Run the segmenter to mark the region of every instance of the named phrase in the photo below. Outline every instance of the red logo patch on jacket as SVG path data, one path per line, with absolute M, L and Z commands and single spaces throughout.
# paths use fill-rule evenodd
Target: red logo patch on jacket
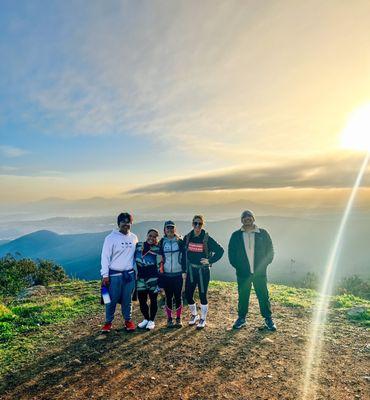
M 202 243 L 194 243 L 190 242 L 188 246 L 188 249 L 190 252 L 201 253 L 204 251 L 204 244 Z

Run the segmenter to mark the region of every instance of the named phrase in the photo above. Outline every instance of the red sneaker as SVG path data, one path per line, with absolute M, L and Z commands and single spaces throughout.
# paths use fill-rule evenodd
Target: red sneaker
M 111 329 L 112 325 L 112 323 L 105 323 L 101 330 L 102 333 L 109 333 Z
M 125 320 L 125 327 L 126 331 L 130 332 L 135 330 L 136 328 L 136 327 L 133 321 L 131 320 Z

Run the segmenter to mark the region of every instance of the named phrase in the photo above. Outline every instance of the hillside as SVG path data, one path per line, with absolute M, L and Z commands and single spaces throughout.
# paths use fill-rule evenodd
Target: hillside
M 300 280 L 308 272 L 315 272 L 318 276 L 322 275 L 338 224 L 336 219 L 320 220 L 299 218 L 277 217 L 259 217 L 257 223 L 268 229 L 273 239 L 275 250 L 275 259 L 269 270 L 270 279 L 279 282 L 289 283 Z M 95 279 L 99 278 L 100 262 L 100 253 L 104 238 L 109 231 L 73 234 L 57 234 L 49 230 L 44 229 L 20 237 L 6 244 L 0 245 L 0 257 L 8 253 L 19 253 L 24 257 L 51 259 L 62 265 L 71 276 L 83 279 Z M 369 251 L 367 240 L 370 235 L 370 220 L 353 217 L 346 232 L 337 273 L 337 277 L 357 274 L 366 277 L 370 277 L 369 260 Z M 207 229 L 226 249 L 231 233 L 240 226 L 239 218 L 219 221 L 211 221 L 207 223 Z M 213 268 L 213 279 L 231 281 L 235 279 L 235 275 L 225 255 Z M 154 227 L 162 233 L 163 221 L 146 221 L 134 224 L 133 231 L 141 239 L 145 238 L 148 227 Z M 178 221 L 178 232 L 184 234 L 191 229 L 190 222 Z M 296 260 L 294 264 L 290 264 L 292 259 Z M 355 246 L 356 252 L 351 251 Z
M 206 329 L 199 332 L 188 326 L 175 330 L 166 330 L 164 312 L 159 312 L 156 329 L 152 332 L 136 332 L 129 334 L 122 330 L 122 321 L 117 312 L 115 328 L 109 335 L 101 335 L 98 330 L 103 320 L 103 309 L 98 303 L 98 282 L 73 281 L 66 284 L 50 287 L 50 295 L 37 302 L 10 302 L 7 306 L 9 331 L 7 341 L 0 341 L 0 396 L 1 400 L 26 399 L 69 399 L 184 399 L 298 399 L 299 389 L 312 305 L 316 294 L 312 291 L 274 285 L 270 286 L 274 313 L 278 331 L 274 333 L 257 330 L 261 322 L 254 294 L 247 328 L 238 331 L 229 330 L 235 318 L 236 287 L 233 283 L 211 282 L 209 323 Z M 349 321 L 345 309 L 359 303 L 370 304 L 352 296 L 340 296 L 332 299 L 332 306 L 326 335 L 318 399 L 369 399 L 367 362 L 369 355 L 368 333 L 365 321 Z M 140 320 L 137 302 L 134 306 L 134 321 Z M 18 316 L 13 321 L 10 314 Z

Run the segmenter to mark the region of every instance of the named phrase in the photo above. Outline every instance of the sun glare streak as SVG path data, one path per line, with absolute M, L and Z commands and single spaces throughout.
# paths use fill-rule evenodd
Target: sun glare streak
M 327 318 L 329 302 L 333 287 L 333 280 L 337 266 L 344 232 L 355 198 L 365 172 L 369 160 L 370 152 L 368 151 L 365 157 L 360 170 L 358 174 L 340 224 L 335 240 L 326 268 L 325 276 L 313 314 L 311 330 L 307 350 L 307 355 L 304 368 L 304 376 L 302 392 L 302 400 L 311 400 L 316 398 L 317 383 L 319 370 L 321 359 L 322 342 L 325 325 Z
M 365 151 L 370 151 L 370 102 L 357 109 L 351 114 L 345 127 L 342 132 L 341 139 L 342 147 L 350 149 Z

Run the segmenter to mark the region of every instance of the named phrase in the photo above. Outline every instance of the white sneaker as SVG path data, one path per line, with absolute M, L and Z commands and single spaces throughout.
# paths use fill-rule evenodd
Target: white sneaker
M 194 315 L 192 314 L 189 321 L 189 325 L 195 325 L 196 322 L 199 321 L 200 318 L 198 314 Z
M 148 321 L 147 326 L 146 324 L 146 329 L 148 330 L 152 330 L 155 328 L 155 324 L 154 321 Z
M 201 330 L 199 329 L 203 329 L 206 325 L 206 320 L 204 319 L 200 319 L 197 325 L 196 329 Z
M 146 319 L 145 318 L 142 322 L 137 325 L 139 329 L 145 329 L 147 326 L 149 321 Z

